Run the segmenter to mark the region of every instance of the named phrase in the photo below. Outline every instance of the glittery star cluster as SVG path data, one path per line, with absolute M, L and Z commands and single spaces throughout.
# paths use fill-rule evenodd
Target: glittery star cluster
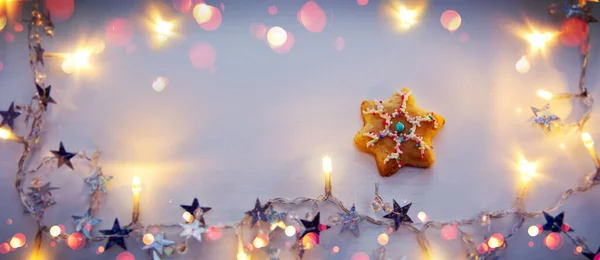
M 425 142 L 422 136 L 416 133 L 417 127 L 421 126 L 421 122 L 434 122 L 434 129 L 438 129 L 438 124 L 433 112 L 428 113 L 423 116 L 411 116 L 407 111 L 407 101 L 412 92 L 409 91 L 399 91 L 401 99 L 401 103 L 400 107 L 396 108 L 392 114 L 385 111 L 383 101 L 378 101 L 377 108 L 364 110 L 362 114 L 372 114 L 377 115 L 384 120 L 383 123 L 384 129 L 378 133 L 370 132 L 362 134 L 373 139 L 367 143 L 367 147 L 374 146 L 377 142 L 386 137 L 390 137 L 396 143 L 394 151 L 385 158 L 384 163 L 395 160 L 400 168 L 404 165 L 401 157 L 403 153 L 402 143 L 412 140 L 416 143 L 416 147 L 420 150 L 420 157 L 423 158 L 426 150 L 434 148 Z M 389 129 L 392 124 L 392 120 L 397 117 L 404 117 L 410 125 L 408 129 L 402 122 L 397 122 L 393 129 Z

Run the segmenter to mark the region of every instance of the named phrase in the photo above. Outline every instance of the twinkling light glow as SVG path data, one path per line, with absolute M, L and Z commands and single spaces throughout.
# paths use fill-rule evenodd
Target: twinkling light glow
M 74 67 L 73 63 L 71 59 L 65 59 L 61 64 L 61 68 L 65 73 L 70 74 L 74 72 Z
M 191 223 L 194 219 L 193 215 L 190 213 L 186 211 L 185 213 L 184 211 L 182 218 L 183 216 L 183 218 L 186 222 Z
M 489 239 L 487 243 L 490 248 L 497 248 L 503 245 L 504 243 L 504 236 L 499 233 L 494 233 Z
M 67 245 L 73 250 L 78 250 L 82 249 L 85 245 L 85 237 L 82 233 L 78 232 L 74 232 L 76 233 L 72 233 L 67 239 Z
M 221 25 L 222 21 L 222 17 L 221 10 L 215 7 L 210 5 L 206 5 L 205 3 L 200 3 L 194 7 L 194 12 L 193 10 L 194 17 L 201 28 L 207 31 L 212 31 L 217 29 Z
M 5 128 L 1 127 L 0 128 L 0 139 L 4 139 L 5 140 L 11 137 L 12 135 L 11 131 Z M 11 222 L 12 224 L 12 221 Z
M 99 246 L 97 249 L 96 253 L 98 254 L 102 254 L 105 250 L 104 246 Z
M 457 12 L 453 10 L 448 10 L 444 12 L 443 13 L 440 18 L 440 21 L 443 27 L 449 31 L 452 32 L 456 31 L 460 26 L 462 22 L 462 19 L 458 12 Z
M 0 254 L 8 254 L 6 253 L 10 252 L 11 247 L 10 246 L 8 243 L 3 243 L 1 244 L 0 245 Z
M 594 146 L 594 142 L 591 136 L 588 132 L 583 132 L 581 135 L 582 140 L 584 144 L 584 146 L 588 147 L 592 147 Z
M 50 228 L 49 232 L 52 237 L 56 237 L 60 235 L 62 232 L 61 228 L 58 226 L 55 225 Z
M 338 253 L 340 249 L 338 246 L 334 246 L 332 249 L 333 254 L 334 253 Z
M 78 50 L 78 51 L 72 54 L 68 55 L 67 59 L 71 59 L 74 66 L 76 70 L 79 69 L 84 68 L 88 68 L 89 66 L 89 58 L 91 54 L 91 51 L 87 50 Z
M 259 233 L 255 238 L 253 241 L 253 246 L 256 248 L 262 248 L 266 246 L 269 242 L 269 238 L 265 234 Z
M 527 35 L 525 37 L 530 44 L 531 46 L 531 50 L 535 52 L 539 50 L 543 51 L 548 43 L 553 39 L 554 35 L 554 34 L 549 32 L 541 33 L 537 31 L 534 30 L 534 31 Z
M 10 243 L 9 241 L 11 247 L 17 249 L 15 248 L 19 248 L 25 245 L 26 241 L 26 236 L 21 233 L 17 233 L 11 238 Z
M 516 62 L 515 66 L 516 70 L 520 73 L 526 73 L 530 70 L 531 66 L 531 65 L 526 56 L 523 56 Z
M 310 249 L 314 247 L 312 246 L 318 245 L 320 242 L 320 237 L 316 233 L 310 232 L 303 237 L 301 242 L 305 249 Z
M 163 91 L 168 84 L 168 79 L 164 77 L 159 77 L 153 82 L 152 87 L 156 92 L 160 92 Z
M 561 248 L 564 244 L 564 241 L 560 233 L 556 232 L 551 232 L 544 240 L 544 245 L 546 245 L 549 249 L 553 250 L 557 250 Z
M 271 28 L 270 28 L 267 33 L 267 40 L 271 47 L 277 48 L 278 47 L 282 46 L 287 40 L 287 34 L 286 32 L 283 28 L 276 26 Z
M 389 236 L 385 233 L 381 233 L 378 237 L 377 240 L 379 244 L 383 246 L 388 244 L 389 240 Z
M 284 232 L 286 236 L 291 237 L 295 235 L 297 230 L 296 229 L 294 226 L 290 225 L 285 228 Z
M 445 225 L 441 230 L 441 238 L 448 241 L 456 239 L 457 235 L 458 235 L 458 231 L 456 227 L 452 225 Z
M 426 213 L 422 211 L 417 214 L 417 218 L 422 222 L 424 223 L 428 221 L 428 217 Z
M 574 254 L 580 254 L 583 250 L 582 246 L 577 246 L 574 251 Z
M 351 260 L 369 260 L 370 258 L 368 254 L 364 252 L 356 252 L 351 258 Z
M 541 98 L 547 100 L 551 100 L 553 98 L 553 94 L 551 92 L 541 89 L 537 91 L 537 95 Z
M 534 225 L 535 226 L 530 226 L 528 229 L 528 234 L 532 237 L 533 237 L 537 236 L 540 232 L 539 228 L 538 227 Z
M 148 233 L 143 236 L 143 241 L 144 245 L 151 245 L 154 241 L 154 236 L 150 233 Z
M 409 28 L 416 23 L 417 16 L 418 14 L 417 10 L 411 10 L 401 5 L 398 11 L 397 17 L 401 27 L 407 29 Z
M 327 172 L 331 173 L 332 171 L 332 162 L 330 157 L 328 156 L 324 156 L 322 160 L 322 164 L 323 172 L 327 173 Z
M 360 6 L 364 6 L 368 4 L 369 0 L 357 0 L 357 4 Z
M 209 21 L 212 16 L 212 9 L 208 5 L 204 3 L 201 3 L 194 6 L 193 11 L 193 15 L 196 20 L 198 24 L 201 24 Z
M 123 252 L 122 252 L 117 255 L 116 260 L 135 260 L 135 256 L 131 253 L 127 251 Z
M 295 38 L 293 34 L 292 33 L 288 31 L 287 34 L 287 41 L 282 45 L 278 47 L 274 47 L 269 45 L 274 52 L 278 54 L 284 54 L 289 52 L 293 46 L 295 42 Z
M 311 32 L 321 32 L 325 28 L 327 19 L 326 15 L 322 8 L 314 1 L 307 1 L 301 8 L 298 13 L 298 19 L 301 24 L 305 27 L 305 29 Z
M 479 254 L 483 254 L 487 252 L 489 249 L 488 245 L 485 243 L 480 243 L 477 247 L 477 251 Z
M 524 182 L 529 182 L 536 175 L 537 163 L 535 162 L 529 162 L 523 158 L 521 158 L 520 165 L 519 163 L 518 169 L 521 174 L 521 180 Z
M 158 43 L 163 43 L 166 41 L 176 33 L 173 32 L 175 25 L 175 23 L 171 21 L 167 21 L 163 20 L 160 16 L 156 16 L 153 26 L 153 29 L 156 34 L 156 39 L 160 42 Z
M 134 176 L 132 179 L 132 191 L 135 192 L 140 192 L 141 190 L 141 180 L 139 176 Z

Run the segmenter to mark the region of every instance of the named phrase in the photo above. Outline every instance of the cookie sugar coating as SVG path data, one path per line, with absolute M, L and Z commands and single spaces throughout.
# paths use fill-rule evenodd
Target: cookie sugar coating
M 428 112 L 418 107 L 409 89 L 404 88 L 396 93 L 388 101 L 363 101 L 361 105 L 362 116 L 364 124 L 363 128 L 354 136 L 354 141 L 360 149 L 374 155 L 380 175 L 386 177 L 393 175 L 404 165 L 426 168 L 431 166 L 435 160 L 431 141 L 445 123 L 445 119 L 441 116 L 432 112 Z

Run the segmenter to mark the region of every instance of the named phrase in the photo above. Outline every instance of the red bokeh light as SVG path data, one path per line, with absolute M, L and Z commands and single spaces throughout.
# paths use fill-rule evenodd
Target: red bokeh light
M 172 0 L 173 7 L 178 11 L 182 13 L 187 13 L 192 10 L 192 0 Z
M 107 41 L 111 44 L 118 46 L 124 46 L 130 43 L 133 39 L 134 28 L 132 23 L 128 20 L 123 18 L 118 18 L 111 20 L 107 23 L 105 32 Z
M 13 34 L 9 32 L 5 32 L 5 33 L 4 37 L 7 42 L 9 42 L 9 43 L 14 41 L 15 39 L 15 38 L 14 34 Z
M 458 232 L 456 227 L 451 225 L 447 225 L 443 227 L 441 231 L 441 238 L 445 240 L 453 240 L 457 238 Z
M 210 44 L 204 43 L 199 43 L 192 47 L 189 53 L 189 56 L 193 66 L 197 68 L 205 69 L 209 69 L 213 67 L 216 60 L 216 52 L 214 48 Z
M 345 46 L 345 40 L 340 36 L 338 36 L 335 41 L 334 44 L 334 49 L 337 51 L 342 51 Z
M 589 32 L 589 28 L 588 24 L 584 21 L 578 18 L 570 18 L 565 21 L 561 28 L 560 41 L 565 45 L 571 47 L 577 47 L 583 44 L 586 40 L 588 36 Z
M 135 256 L 131 253 L 126 251 L 124 252 L 122 252 L 117 255 L 116 260 L 135 260 Z
M 203 29 L 207 31 L 212 31 L 218 29 L 222 22 L 222 17 L 221 10 L 213 6 L 207 6 L 211 9 L 211 13 L 210 20 L 209 18 L 207 22 L 199 23 L 199 26 Z
M 67 20 L 73 15 L 74 11 L 74 0 L 46 0 L 45 3 L 46 10 L 50 12 L 53 22 L 62 22 Z
M 18 23 L 15 23 L 14 27 L 14 31 L 17 32 L 22 32 L 24 30 L 24 26 L 20 23 L 16 22 Z
M 293 34 L 291 32 L 287 31 L 287 38 L 286 42 L 282 45 L 278 47 L 272 47 L 273 51 L 279 54 L 284 54 L 289 52 L 293 46 L 295 42 L 295 38 Z
M 73 250 L 78 250 L 82 249 L 85 245 L 86 240 L 83 234 L 79 232 L 76 232 L 72 234 L 67 238 L 67 245 Z
M 368 254 L 364 252 L 358 252 L 354 254 L 351 258 L 351 260 L 369 260 L 370 258 Z
M 560 249 L 564 245 L 564 241 L 560 233 L 556 232 L 552 232 L 544 239 L 544 243 L 548 248 L 552 250 L 556 250 Z
M 276 6 L 274 5 L 272 5 L 268 7 L 268 12 L 270 15 L 274 15 L 276 14 L 278 10 Z
M 310 1 L 303 5 L 298 14 L 298 18 L 300 22 L 308 31 L 313 32 L 321 32 L 325 28 L 326 22 L 326 15 L 322 8 L 314 1 Z
M 368 4 L 369 0 L 357 0 L 357 4 L 361 6 L 364 6 Z

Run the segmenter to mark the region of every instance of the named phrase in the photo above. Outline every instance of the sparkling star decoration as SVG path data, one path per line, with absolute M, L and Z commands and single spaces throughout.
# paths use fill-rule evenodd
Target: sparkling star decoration
M 179 235 L 188 238 L 193 237 L 200 242 L 201 242 L 201 234 L 206 232 L 206 228 L 200 227 L 200 225 L 199 221 L 195 219 L 191 223 L 181 224 L 179 225 L 185 230 Z
M 51 190 L 55 190 L 59 189 L 55 187 L 51 187 L 49 182 L 41 186 L 28 187 L 31 191 L 27 194 L 31 202 L 32 213 L 34 213 L 41 217 L 44 213 L 45 209 L 57 203 L 52 198 Z
M 90 234 L 92 227 L 96 225 L 102 221 L 99 219 L 93 218 L 91 214 L 93 209 L 89 208 L 83 216 L 72 216 L 72 217 L 76 224 L 76 232 L 81 232 L 86 238 L 90 238 L 91 236 Z
M 104 176 L 101 167 L 97 167 L 92 174 L 93 175 L 84 179 L 84 182 L 90 185 L 91 187 L 90 194 L 92 194 L 97 191 L 99 191 L 103 193 L 106 193 L 106 189 L 105 187 L 106 183 L 112 179 L 114 177 L 110 176 Z
M 2 117 L 2 121 L 0 123 L 0 127 L 1 127 L 7 124 L 10 129 L 14 130 L 14 121 L 21 113 L 14 110 L 14 102 L 11 102 L 11 104 L 8 109 L 9 110 L 4 111 L 0 111 L 0 116 Z
M 543 212 L 544 217 L 547 223 L 543 225 L 543 231 L 559 232 L 563 231 L 562 229 L 564 217 L 564 212 L 559 213 L 556 217 L 552 217 L 552 216 L 545 212 Z M 573 232 L 573 229 L 569 228 L 570 229 L 566 232 Z
M 34 62 L 37 63 L 39 62 L 40 63 L 44 66 L 44 61 L 43 57 L 45 50 L 38 42 L 37 44 L 33 46 L 34 53 L 35 53 L 33 58 L 31 60 L 32 65 Z
M 554 121 L 558 121 L 561 119 L 555 115 L 550 113 L 549 110 L 550 108 L 548 103 L 544 108 L 540 109 L 533 107 L 531 107 L 535 117 L 533 121 L 533 124 L 538 124 L 546 128 L 549 132 L 551 129 L 553 120 Z
M 156 250 L 159 254 L 162 254 L 165 246 L 171 246 L 177 244 L 173 241 L 168 240 L 164 237 L 164 233 L 163 233 L 154 237 L 154 240 L 152 244 L 144 246 L 143 249 L 148 249 L 152 248 Z
M 266 217 L 265 211 L 271 206 L 271 202 L 267 202 L 264 206 L 260 206 L 262 205 L 257 197 L 255 204 L 255 206 L 251 211 L 247 211 L 245 214 L 252 217 L 252 220 L 251 227 L 255 227 L 254 226 L 258 221 L 262 221 L 267 222 L 268 220 L 267 215 Z
M 62 142 L 60 142 L 59 150 L 57 151 L 53 150 L 51 151 L 54 156 L 58 159 L 58 166 L 56 167 L 60 168 L 62 165 L 66 165 L 73 170 L 74 170 L 74 168 L 70 160 L 76 155 L 75 153 L 71 153 L 66 151 L 64 147 Z
M 132 232 L 132 230 L 127 228 L 123 229 L 121 228 L 119 223 L 118 218 L 116 218 L 113 225 L 112 229 L 108 230 L 100 230 L 100 232 L 106 236 L 109 236 L 108 241 L 105 247 L 105 250 L 107 250 L 114 245 L 118 245 L 125 250 L 127 250 L 127 249 L 124 238 L 130 233 Z
M 46 87 L 45 89 L 40 86 L 40 85 L 36 83 L 37 97 L 38 98 L 41 105 L 44 109 L 44 110 L 48 108 L 47 107 L 49 103 L 56 104 L 56 101 L 52 98 L 50 93 L 51 91 L 51 86 Z
M 182 208 L 194 216 L 194 219 L 197 219 L 202 226 L 206 226 L 206 224 L 203 216 L 204 214 L 212 209 L 211 207 L 204 207 L 200 206 L 198 201 L 197 198 L 194 198 L 192 205 L 180 205 Z
M 583 255 L 590 260 L 594 260 L 597 259 L 596 256 L 600 256 L 600 246 L 597 251 L 595 252 L 597 253 L 587 252 L 582 252 Z
M 312 221 L 305 220 L 301 219 L 301 222 L 305 228 L 305 230 L 301 236 L 300 239 L 301 239 L 306 235 L 311 232 L 317 234 L 315 235 L 319 235 L 321 231 L 324 231 L 330 228 L 330 226 L 321 224 L 320 221 L 320 212 L 315 215 Z
M 407 214 L 412 204 L 413 203 L 410 203 L 402 207 L 400 207 L 398 203 L 394 200 L 393 201 L 393 211 L 390 213 L 382 217 L 389 219 L 393 219 L 394 221 L 394 227 L 395 231 L 397 231 L 401 223 L 405 222 L 406 223 L 414 223 L 411 219 Z
M 354 205 L 351 208 L 349 213 L 339 213 L 342 218 L 342 227 L 340 233 L 340 234 L 348 230 L 350 230 L 357 238 L 359 235 L 359 224 L 362 220 L 360 216 L 357 212 Z

